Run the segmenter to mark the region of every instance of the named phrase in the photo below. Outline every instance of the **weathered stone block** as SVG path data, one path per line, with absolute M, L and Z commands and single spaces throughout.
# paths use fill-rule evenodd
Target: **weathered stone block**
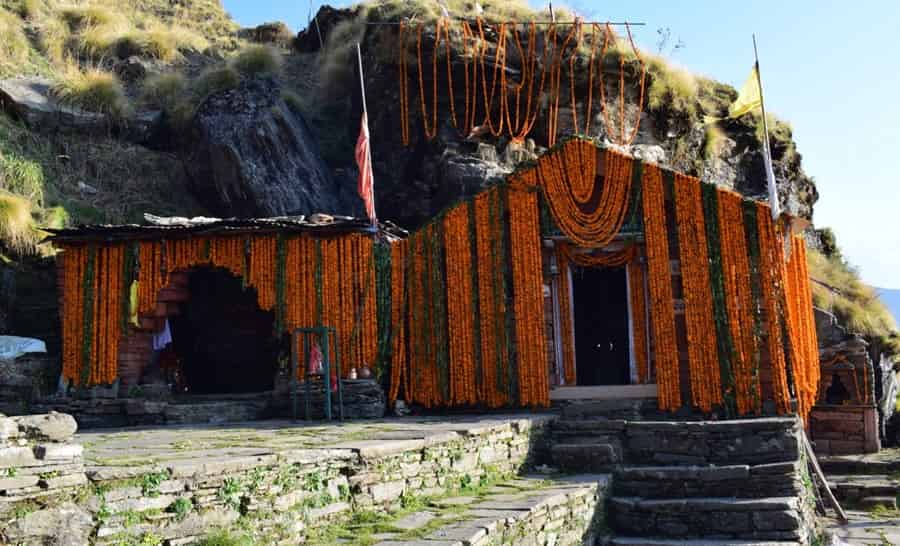
M 61 442 L 70 440 L 77 430 L 77 423 L 71 415 L 52 412 L 47 414 L 21 416 L 12 418 L 17 424 L 21 435 L 33 440 L 45 440 L 55 442 Z

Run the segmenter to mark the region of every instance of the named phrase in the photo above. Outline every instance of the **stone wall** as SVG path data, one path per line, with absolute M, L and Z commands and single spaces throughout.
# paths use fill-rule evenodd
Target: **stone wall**
M 87 483 L 82 456 L 83 447 L 71 441 L 77 427 L 72 416 L 54 413 L 46 415 L 34 415 L 18 417 L 0 417 L 0 509 L 0 519 L 8 523 L 0 529 L 0 544 L 42 544 L 52 540 L 54 544 L 86 544 L 93 525 L 89 514 L 73 502 Z
M 480 425 L 448 427 L 446 432 L 426 439 L 349 441 L 320 449 L 293 449 L 272 453 L 223 456 L 212 450 L 203 456 L 151 466 L 95 466 L 87 469 L 87 483 L 79 465 L 78 479 L 69 484 L 77 488 L 45 505 L 31 507 L 31 512 L 21 518 L 22 501 L 7 503 L 6 514 L 13 514 L 10 524 L 0 530 L 8 541 L 50 545 L 40 537 L 63 532 L 61 525 L 66 521 L 79 524 L 73 541 L 52 544 L 84 544 L 88 542 L 111 545 L 125 542 L 187 544 L 206 535 L 212 528 L 237 526 L 252 529 L 275 541 L 301 542 L 309 526 L 349 517 L 352 508 L 362 510 L 398 507 L 412 497 L 443 494 L 479 480 L 480 476 L 512 474 L 539 460 L 550 417 L 533 417 L 522 419 L 500 419 Z M 48 451 L 45 443 L 35 445 L 26 460 L 39 460 L 39 454 L 60 452 Z M 70 424 L 68 439 L 75 428 L 71 416 L 58 416 Z M 572 511 L 582 506 L 583 502 L 573 500 Z M 72 453 L 81 454 L 80 446 L 71 447 Z
M 817 453 L 827 455 L 834 455 L 868 453 L 874 453 L 880 449 L 878 415 L 877 409 L 871 406 L 849 405 L 836 406 L 816 405 L 810 413 L 810 435 Z

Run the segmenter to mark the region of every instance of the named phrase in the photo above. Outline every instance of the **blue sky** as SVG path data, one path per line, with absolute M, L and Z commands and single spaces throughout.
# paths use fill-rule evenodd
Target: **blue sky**
M 667 27 L 687 45 L 675 54 L 674 61 L 693 71 L 739 87 L 746 77 L 753 62 L 751 33 L 757 34 L 767 109 L 791 123 L 806 172 L 815 178 L 822 198 L 815 207 L 815 225 L 833 227 L 849 261 L 859 267 L 865 280 L 877 286 L 900 289 L 900 177 L 893 163 L 898 150 L 900 123 L 900 48 L 895 41 L 900 24 L 900 3 L 893 0 L 848 1 L 820 0 L 754 0 L 750 2 L 625 0 L 571 0 L 566 3 L 581 14 L 600 20 L 626 20 L 647 23 L 635 33 L 640 46 L 655 50 L 658 28 Z M 224 0 L 225 7 L 243 26 L 281 19 L 295 29 L 305 27 L 310 2 L 282 0 Z

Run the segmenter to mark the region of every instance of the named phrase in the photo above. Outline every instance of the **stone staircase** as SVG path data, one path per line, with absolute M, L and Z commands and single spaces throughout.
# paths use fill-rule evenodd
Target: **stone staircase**
M 562 419 L 553 425 L 553 464 L 565 472 L 610 472 L 612 476 L 611 496 L 606 499 L 606 522 L 610 535 L 598 543 L 619 546 L 667 546 L 679 544 L 718 546 L 807 544 L 812 511 L 803 484 L 797 421 L 790 419 L 763 419 L 708 422 L 637 421 L 582 415 Z
M 887 452 L 880 454 L 851 456 L 829 456 L 820 458 L 820 465 L 825 473 L 830 487 L 838 500 L 847 508 L 867 510 L 880 506 L 888 509 L 897 510 L 900 497 L 900 458 L 885 456 Z

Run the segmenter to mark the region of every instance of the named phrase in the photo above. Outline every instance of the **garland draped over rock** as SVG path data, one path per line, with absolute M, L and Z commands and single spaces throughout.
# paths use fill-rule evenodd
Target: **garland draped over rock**
M 648 266 L 648 278 L 653 338 L 653 350 L 658 388 L 658 401 L 660 409 L 673 412 L 681 407 L 681 394 L 678 349 L 676 336 L 672 279 L 670 267 L 668 232 L 666 223 L 665 192 L 661 171 L 658 166 L 647 164 L 643 170 L 643 215 Z
M 61 312 L 63 335 L 63 376 L 73 384 L 88 386 L 113 383 L 118 375 L 118 344 L 128 327 L 130 285 L 133 279 L 138 282 L 137 309 L 139 315 L 155 315 L 160 290 L 168 285 L 170 273 L 202 266 L 221 267 L 242 279 L 245 286 L 255 289 L 259 308 L 275 313 L 276 335 L 299 328 L 324 324 L 336 327 L 339 336 L 331 350 L 339 349 L 345 375 L 351 366 L 375 365 L 378 349 L 378 334 L 373 239 L 357 232 L 335 238 L 317 239 L 307 236 L 268 235 L 196 237 L 165 241 L 141 241 L 133 247 L 120 244 L 92 245 L 62 245 L 63 297 Z
M 475 130 L 489 132 L 496 137 L 507 135 L 513 142 L 520 143 L 531 133 L 544 104 L 547 130 L 546 141 L 548 146 L 555 146 L 559 130 L 559 112 L 563 94 L 569 94 L 569 107 L 575 132 L 581 131 L 576 83 L 577 70 L 587 64 L 588 75 L 583 112 L 585 117 L 584 132 L 590 134 L 594 118 L 594 96 L 596 86 L 603 120 L 608 136 L 619 145 L 629 145 L 638 133 L 643 107 L 647 67 L 634 43 L 630 28 L 627 24 L 628 45 L 631 49 L 640 67 L 638 110 L 630 130 L 626 130 L 625 93 L 625 55 L 619 55 L 618 99 L 619 119 L 617 128 L 611 123 L 603 67 L 610 40 L 616 37 L 609 25 L 592 24 L 590 34 L 590 53 L 586 62 L 579 57 L 587 47 L 583 25 L 578 19 L 564 36 L 558 32 L 557 25 L 551 23 L 542 34 L 537 31 L 535 22 L 523 23 L 527 39 L 524 46 L 518 22 L 502 22 L 493 27 L 477 17 L 474 30 L 469 21 L 460 21 L 458 32 L 453 32 L 451 20 L 441 17 L 434 24 L 434 42 L 429 56 L 423 46 L 424 22 L 416 27 L 415 61 L 417 70 L 419 109 L 422 118 L 423 136 L 429 140 L 437 136 L 439 127 L 439 72 L 446 83 L 450 123 L 465 137 Z M 409 145 L 409 30 L 406 20 L 399 23 L 397 60 L 399 81 L 401 143 Z M 462 43 L 464 111 L 462 121 L 458 120 L 456 93 L 459 82 L 454 86 L 451 41 L 458 36 Z M 520 59 L 518 82 L 509 81 L 509 47 L 514 47 L 513 59 Z M 497 38 L 491 66 L 485 63 L 488 57 L 488 33 Z M 568 66 L 569 91 L 565 92 L 563 82 L 563 66 Z M 426 90 L 425 72 L 431 76 L 431 88 Z M 430 71 L 427 66 L 428 56 L 431 62 Z
M 691 393 L 692 403 L 705 412 L 710 412 L 714 405 L 722 404 L 721 381 L 714 318 L 707 243 L 699 180 L 676 173 L 674 180 L 674 190 L 682 287 L 686 317 Z

